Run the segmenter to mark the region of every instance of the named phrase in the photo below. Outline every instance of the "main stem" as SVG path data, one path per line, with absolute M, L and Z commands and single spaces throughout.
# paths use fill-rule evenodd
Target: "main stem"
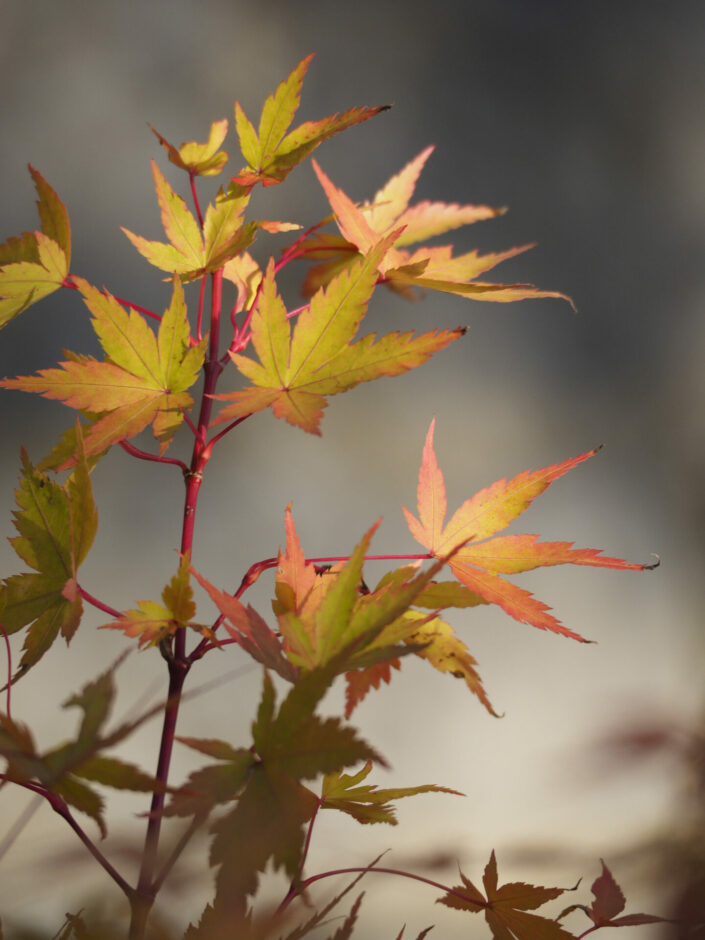
M 186 485 L 181 544 L 181 555 L 190 555 L 193 543 L 196 508 L 204 469 L 210 457 L 210 448 L 206 444 L 208 427 L 213 405 L 213 393 L 223 366 L 218 360 L 218 355 L 222 293 L 222 270 L 212 274 L 211 311 L 211 325 L 208 354 L 204 367 L 204 382 L 199 417 L 190 466 L 185 475 Z M 159 842 L 165 793 L 161 790 L 153 792 L 137 888 L 130 898 L 132 914 L 128 940 L 142 940 L 159 885 L 156 881 Z M 186 655 L 185 630 L 180 628 L 174 635 L 172 645 L 164 653 L 168 665 L 169 681 L 157 766 L 155 777 L 165 788 L 168 781 L 170 766 L 183 687 L 191 665 Z

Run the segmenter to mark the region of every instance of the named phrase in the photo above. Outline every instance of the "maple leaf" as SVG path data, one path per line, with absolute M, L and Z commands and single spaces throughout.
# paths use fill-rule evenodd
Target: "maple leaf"
M 313 297 L 308 307 L 300 313 L 292 334 L 286 308 L 276 289 L 273 261 L 269 264 L 251 321 L 252 340 L 259 362 L 232 351 L 230 355 L 241 373 L 254 384 L 243 390 L 214 396 L 231 403 L 222 410 L 214 423 L 222 423 L 270 407 L 275 415 L 311 433 L 320 434 L 320 421 L 327 402 L 325 396 L 343 392 L 361 383 L 383 376 L 399 375 L 427 361 L 433 354 L 464 334 L 464 329 L 434 331 L 415 337 L 410 333 L 392 333 L 374 342 L 376 335 L 372 334 L 352 343 L 378 278 L 378 266 L 389 247 L 391 236 L 377 243 L 371 251 L 333 279 Z
M 436 557 L 462 545 L 449 562 L 451 569 L 460 582 L 487 602 L 498 605 L 517 620 L 585 642 L 584 638 L 565 627 L 549 612 L 549 608 L 527 591 L 500 577 L 499 573 L 516 573 L 547 565 L 572 564 L 640 571 L 654 567 L 607 556 L 594 549 L 573 549 L 570 542 L 537 542 L 537 535 L 493 536 L 529 507 L 533 499 L 545 491 L 551 483 L 598 452 L 599 448 L 537 471 L 525 471 L 510 480 L 499 480 L 464 502 L 446 524 L 445 519 L 447 508 L 445 485 L 433 445 L 435 418 L 431 423 L 424 447 L 418 485 L 418 519 L 403 508 L 412 535 Z
M 207 628 L 193 622 L 196 610 L 193 600 L 193 591 L 189 582 L 189 557 L 186 553 L 182 558 L 177 572 L 162 591 L 162 603 L 146 600 L 138 600 L 138 608 L 128 610 L 118 619 L 102 625 L 101 629 L 120 629 L 129 637 L 139 637 L 139 646 L 153 647 L 182 627 L 189 626 L 202 633 L 208 634 Z
M 252 188 L 260 181 L 265 187 L 278 184 L 321 143 L 343 130 L 362 122 L 385 110 L 389 106 L 367 107 L 355 107 L 341 113 L 336 113 L 317 121 L 308 121 L 287 133 L 299 105 L 303 79 L 313 55 L 309 55 L 299 63 L 291 73 L 267 99 L 262 110 L 257 132 L 239 104 L 235 102 L 235 123 L 242 154 L 248 165 L 233 180 L 236 184 Z
M 199 583 L 207 592 L 226 619 L 225 628 L 233 639 L 252 657 L 266 667 L 272 669 L 289 681 L 294 681 L 299 672 L 284 655 L 280 641 L 253 607 L 243 605 L 239 599 L 218 589 L 192 568 L 191 571 Z
M 265 672 L 261 701 L 253 727 L 253 747 L 258 759 L 233 810 L 214 824 L 215 837 L 210 852 L 211 865 L 219 865 L 215 906 L 228 910 L 228 905 L 239 905 L 242 897 L 256 890 L 259 874 L 270 858 L 275 868 L 282 867 L 293 878 L 299 867 L 304 840 L 304 827 L 319 804 L 316 796 L 299 782 L 369 759 L 385 764 L 380 755 L 357 735 L 354 729 L 343 725 L 337 718 L 321 719 L 314 712 L 337 673 L 333 667 L 324 667 L 310 672 L 300 678 L 277 709 L 274 685 Z
M 119 789 L 146 792 L 166 789 L 161 783 L 131 763 L 101 754 L 103 750 L 125 736 L 133 725 L 105 737 L 101 733 L 111 711 L 115 695 L 114 672 L 123 660 L 123 655 L 105 672 L 90 682 L 78 693 L 63 703 L 63 708 L 78 707 L 83 714 L 76 738 L 39 754 L 29 731 L 5 715 L 0 714 L 0 754 L 8 761 L 7 774 L 9 778 L 21 782 L 38 784 L 40 788 L 58 795 L 70 805 L 93 818 L 104 837 L 107 832 L 103 815 L 103 800 L 95 790 L 82 781 L 89 781 Z
M 78 627 L 82 614 L 83 606 L 76 579 L 78 568 L 85 559 L 92 544 L 97 528 L 97 516 L 80 431 L 77 425 L 77 462 L 73 473 L 63 485 L 51 480 L 32 465 L 26 453 L 22 449 L 22 473 L 16 499 L 19 510 L 14 512 L 14 523 L 19 535 L 9 540 L 17 554 L 34 571 L 6 578 L 0 590 L 0 603 L 4 628 L 9 635 L 30 624 L 23 646 L 23 654 L 13 683 L 38 662 L 60 633 L 68 644 Z
M 431 615 L 411 609 L 403 613 L 398 620 L 383 631 L 365 651 L 367 655 L 379 648 L 388 656 L 395 643 L 401 642 L 406 645 L 405 653 L 414 653 L 438 671 L 464 680 L 470 690 L 493 716 L 498 716 L 488 697 L 476 668 L 477 662 L 450 625 L 437 616 L 440 610 L 450 607 L 464 608 L 489 603 L 486 599 L 457 582 L 431 582 L 413 599 L 414 606 L 434 610 Z M 388 660 L 346 673 L 346 700 L 345 715 L 349 718 L 354 709 L 365 697 L 372 688 L 378 688 L 381 682 L 391 682 L 392 668 L 400 669 L 399 660 Z M 413 565 L 385 574 L 377 586 L 376 591 L 392 583 L 400 583 L 416 570 Z
M 243 214 L 249 201 L 249 192 L 232 183 L 227 192 L 219 191 L 215 201 L 207 207 L 203 224 L 203 231 L 181 196 L 173 190 L 155 163 L 151 161 L 157 197 L 160 207 L 162 224 L 170 243 L 149 241 L 123 227 L 123 231 L 138 251 L 153 265 L 170 273 L 178 275 L 182 281 L 190 281 L 217 270 L 251 244 L 255 237 L 259 222 L 243 223 Z
M 29 306 L 60 288 L 69 272 L 71 253 L 71 232 L 66 208 L 52 188 L 35 168 L 30 165 L 29 169 L 38 195 L 37 205 L 42 231 L 26 232 L 20 237 L 11 238 L 0 246 L 0 328 Z
M 286 655 L 293 664 L 305 670 L 312 670 L 333 663 L 339 673 L 393 660 L 416 651 L 414 646 L 405 647 L 404 642 L 418 627 L 403 618 L 407 611 L 446 561 L 440 560 L 422 574 L 412 567 L 405 568 L 397 579 L 387 582 L 373 592 L 361 595 L 359 591 L 365 555 L 378 524 L 371 526 L 346 563 L 340 563 L 319 574 L 312 572 L 301 551 L 289 509 L 287 509 L 287 550 L 284 556 L 280 551 L 277 578 L 277 596 L 273 607 L 278 619 Z
M 302 289 L 305 295 L 325 283 L 337 272 L 351 263 L 355 251 L 365 255 L 373 244 L 396 230 L 394 246 L 380 262 L 379 269 L 386 285 L 411 298 L 410 288 L 416 287 L 444 291 L 475 299 L 506 302 L 533 297 L 560 297 L 572 304 L 571 299 L 558 292 L 540 290 L 528 284 L 501 285 L 476 281 L 477 277 L 502 261 L 528 249 L 531 245 L 517 247 L 501 253 L 481 255 L 474 251 L 453 258 L 451 246 L 422 247 L 410 252 L 406 246 L 473 222 L 502 214 L 505 210 L 481 206 L 450 204 L 425 201 L 409 206 L 419 173 L 433 148 L 428 147 L 387 183 L 376 195 L 373 202 L 358 206 L 339 188 L 334 185 L 313 159 L 314 169 L 335 214 L 337 224 L 343 238 L 342 242 L 318 234 L 301 245 L 302 252 L 316 258 L 324 251 L 327 260 L 309 273 Z
M 164 810 L 164 816 L 197 816 L 205 818 L 216 805 L 229 802 L 239 794 L 245 784 L 248 773 L 256 761 L 255 755 L 248 749 L 234 748 L 226 742 L 215 739 L 201 739 L 176 736 L 179 742 L 199 752 L 218 759 L 221 763 L 206 766 L 190 774 L 184 785 L 172 795 L 170 802 Z
M 346 683 L 344 716 L 349 719 L 354 710 L 364 699 L 372 688 L 379 689 L 382 682 L 389 684 L 392 678 L 392 669 L 401 670 L 401 660 L 396 658 L 361 669 L 346 672 L 345 677 Z
M 567 908 L 559 915 L 558 920 L 562 918 L 572 911 L 580 909 L 591 919 L 594 925 L 593 929 L 604 927 L 635 926 L 660 922 L 668 922 L 668 920 L 654 915 L 637 914 L 618 916 L 624 910 L 626 903 L 623 893 L 605 862 L 601 859 L 602 873 L 592 884 L 591 889 L 595 900 L 590 907 L 579 904 L 572 905 Z
M 189 347 L 189 329 L 182 286 L 177 278 L 174 283 L 171 304 L 162 317 L 156 337 L 142 316 L 132 309 L 129 313 L 108 293 L 103 293 L 79 278 L 73 278 L 93 316 L 92 323 L 107 357 L 103 363 L 86 357 L 75 357 L 59 364 L 60 368 L 42 370 L 35 376 L 23 376 L 1 381 L 0 386 L 38 393 L 48 398 L 60 400 L 71 407 L 101 415 L 86 435 L 85 450 L 87 456 L 99 454 L 117 441 L 134 436 L 151 423 L 162 454 L 183 421 L 183 412 L 192 406 L 193 400 L 187 390 L 196 382 L 203 362 L 207 337 L 194 347 Z
M 214 176 L 221 172 L 228 159 L 228 153 L 219 149 L 227 134 L 228 126 L 228 119 L 222 119 L 211 124 L 208 142 L 201 144 L 193 141 L 181 144 L 178 149 L 171 144 L 149 124 L 150 128 L 167 151 L 170 162 L 192 175 Z
M 458 910 L 466 910 L 476 913 L 484 911 L 486 920 L 496 940 L 568 940 L 574 936 L 564 929 L 554 920 L 528 912 L 561 895 L 566 889 L 541 887 L 518 882 L 498 886 L 497 865 L 494 850 L 482 876 L 486 897 L 460 872 L 462 884 L 454 888 L 436 902 Z
M 441 792 L 456 795 L 464 795 L 455 790 L 434 785 L 421 785 L 412 787 L 379 789 L 376 785 L 360 785 L 368 776 L 372 768 L 372 764 L 369 760 L 356 775 L 349 775 L 339 771 L 325 776 L 322 784 L 321 795 L 321 807 L 341 811 L 351 816 L 361 823 L 384 823 L 396 825 L 395 810 L 391 804 L 393 800 L 428 792 Z
M 238 298 L 235 309 L 239 311 L 251 308 L 255 300 L 263 275 L 259 265 L 247 251 L 243 251 L 237 256 L 229 260 L 223 267 L 223 277 L 235 284 L 238 292 Z

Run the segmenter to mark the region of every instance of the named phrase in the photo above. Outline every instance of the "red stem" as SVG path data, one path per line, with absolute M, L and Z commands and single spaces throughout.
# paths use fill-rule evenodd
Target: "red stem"
M 120 619 L 123 615 L 122 613 L 99 600 L 92 595 L 78 584 L 78 590 L 81 597 L 87 602 L 106 613 L 115 619 Z
M 459 890 L 454 889 L 440 883 L 416 874 L 395 869 L 378 867 L 350 867 L 328 871 L 312 876 L 298 883 L 296 890 L 292 894 L 291 889 L 278 908 L 276 913 L 281 914 L 295 898 L 313 883 L 326 878 L 344 874 L 375 872 L 395 875 L 415 880 L 424 883 L 468 902 L 468 895 Z
M 96 860 L 112 879 L 131 900 L 136 891 L 131 887 L 91 840 L 72 815 L 63 798 L 56 794 L 42 788 L 31 788 L 44 796 L 55 811 L 66 821 Z
M 184 472 L 189 471 L 187 466 L 182 460 L 151 454 L 137 447 L 128 440 L 125 439 L 118 442 L 125 452 L 139 459 L 166 464 L 173 464 L 177 466 Z
M 143 314 L 145 316 L 160 322 L 161 322 L 162 316 L 149 309 L 136 304 L 116 295 L 112 295 L 116 301 L 124 306 Z M 71 275 L 68 275 L 62 283 L 61 287 L 78 290 L 77 285 L 72 282 Z M 189 336 L 189 343 L 192 347 L 198 343 L 192 336 Z M 108 291 L 101 291 L 107 297 Z
M 203 229 L 203 219 L 197 193 L 195 182 L 196 173 L 189 172 L 189 180 L 193 199 L 201 229 Z
M 200 343 L 202 337 L 202 329 L 203 315 L 205 296 L 205 287 L 206 281 L 204 277 L 201 280 L 199 295 L 199 300 L 197 318 L 197 338 Z
M 6 709 L 7 717 L 12 721 L 11 708 L 12 667 L 12 657 L 11 648 L 8 635 L 3 624 L 0 621 L 0 632 L 1 630 L 5 642 L 8 664 L 7 670 L 8 678 L 7 682 Z
M 279 558 L 267 558 L 250 566 L 233 596 L 239 600 L 246 590 L 253 585 L 263 571 L 276 566 Z M 388 560 L 426 560 L 435 557 L 430 553 L 368 555 L 363 557 L 365 561 Z M 223 641 L 216 643 L 204 637 L 188 658 L 191 662 L 195 662 L 212 649 L 233 641 Z M 323 564 L 341 561 L 348 561 L 351 556 L 330 556 L 317 558 L 309 558 L 304 561 L 308 564 Z M 211 632 L 215 632 L 225 618 L 225 614 L 221 614 L 216 620 L 211 628 Z M 216 441 L 212 440 L 211 446 Z
M 208 355 L 204 367 L 205 379 L 198 422 L 190 466 L 186 474 L 186 487 L 181 544 L 181 554 L 190 555 L 193 545 L 195 516 L 204 467 L 210 458 L 211 446 L 205 442 L 213 404 L 212 395 L 223 367 L 218 361 L 219 333 L 222 298 L 222 269 L 212 274 L 210 338 Z M 132 900 L 132 920 L 129 937 L 137 940 L 143 936 L 149 912 L 165 872 L 156 874 L 157 857 L 165 795 L 164 789 L 153 793 L 137 890 Z M 164 716 L 156 774 L 156 779 L 166 787 L 168 779 L 183 686 L 191 665 L 185 649 L 185 630 L 177 630 L 170 647 L 164 647 L 163 654 L 168 661 L 169 677 L 168 696 Z M 173 865 L 176 859 L 173 855 L 169 864 Z

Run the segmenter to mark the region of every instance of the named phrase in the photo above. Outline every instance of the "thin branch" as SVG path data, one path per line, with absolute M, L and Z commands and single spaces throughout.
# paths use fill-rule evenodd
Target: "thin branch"
M 209 452 L 215 444 L 231 430 L 251 416 L 251 413 L 234 420 L 221 431 L 212 438 L 207 445 Z
M 204 276 L 201 280 L 199 295 L 199 300 L 197 316 L 197 338 L 199 342 L 202 340 L 202 332 L 203 316 L 205 301 L 205 290 L 206 280 Z
M 185 409 L 181 409 L 182 415 L 185 422 L 194 435 L 194 436 L 198 433 L 196 427 L 191 419 L 189 414 Z M 188 469 L 184 463 L 184 470 L 187 471 Z
M 299 252 L 299 247 L 313 232 L 332 221 L 335 217 L 331 215 L 306 229 L 289 247 L 284 249 L 279 260 L 275 265 L 275 271 L 276 273 L 292 260 L 305 254 L 305 252 Z
M 234 596 L 239 599 L 244 592 L 257 580 L 262 572 L 277 565 L 279 558 L 268 558 L 253 564 L 244 575 L 240 585 Z M 395 554 L 365 555 L 363 561 L 411 560 L 409 561 L 434 559 L 432 553 Z M 305 559 L 305 564 L 326 564 L 349 560 L 351 556 L 330 556 L 310 558 Z
M 122 449 L 130 455 L 142 460 L 166 464 L 172 464 L 177 466 L 184 472 L 189 471 L 187 466 L 182 460 L 151 454 L 137 447 L 126 439 L 124 439 L 118 442 Z
M 306 304 L 287 312 L 286 317 L 288 320 L 296 316 L 297 316 L 310 307 L 310 304 Z
M 159 891 L 165 880 L 189 842 L 204 822 L 205 817 L 201 817 L 196 815 L 182 834 L 168 858 L 154 879 L 152 885 L 152 889 L 155 894 Z
M 379 873 L 390 874 L 415 880 L 435 888 L 466 901 L 468 900 L 467 894 L 430 879 L 423 876 L 397 869 L 377 867 L 348 867 L 324 872 L 305 879 L 299 883 L 297 889 L 293 894 L 289 893 L 277 910 L 277 914 L 281 914 L 297 896 L 312 884 L 323 879 L 343 874 L 362 873 Z
M 203 229 L 203 219 L 195 183 L 196 174 L 191 170 L 189 173 L 189 180 L 193 199 L 199 222 L 201 229 Z
M 134 896 L 135 891 L 120 874 L 96 846 L 73 816 L 68 806 L 61 796 L 44 789 L 43 794 L 51 806 L 70 826 L 91 854 L 112 879 L 130 899 Z
M 0 860 L 4 857 L 42 804 L 44 798 L 38 793 L 27 805 L 20 815 L 10 828 L 0 844 Z
M 12 666 L 12 653 L 9 638 L 3 623 L 0 621 L 0 632 L 1 630 L 5 642 L 7 657 L 7 671 L 8 677 L 6 687 L 7 691 L 6 700 L 6 713 L 9 719 L 12 720 L 11 709 Z
M 122 613 L 99 600 L 92 595 L 78 584 L 78 590 L 81 597 L 87 602 L 98 609 L 106 613 L 115 619 L 119 619 L 123 617 Z
M 116 295 L 112 295 L 116 301 L 129 308 L 141 313 L 146 316 L 160 322 L 162 318 L 160 315 L 149 309 L 133 303 Z M 62 287 L 78 290 L 78 286 L 73 283 L 69 275 L 62 283 Z M 105 296 L 109 295 L 106 290 L 100 292 Z

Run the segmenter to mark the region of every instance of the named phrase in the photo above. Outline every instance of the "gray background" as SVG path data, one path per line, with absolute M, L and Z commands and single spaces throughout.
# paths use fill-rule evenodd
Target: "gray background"
M 388 755 L 394 771 L 377 776 L 380 786 L 432 782 L 462 789 L 469 798 L 427 796 L 400 807 L 401 827 L 362 829 L 344 820 L 324 819 L 312 850 L 310 870 L 364 863 L 389 846 L 388 861 L 421 869 L 436 855 L 438 880 L 456 879 L 456 858 L 474 880 L 495 846 L 502 877 L 566 884 L 596 876 L 603 855 L 623 882 L 632 910 L 665 911 L 667 895 L 653 894 L 646 879 L 657 852 L 641 851 L 641 867 L 622 854 L 668 821 L 681 782 L 677 767 L 657 760 L 626 776 L 600 773 L 591 757 L 593 740 L 640 717 L 660 713 L 695 722 L 702 705 L 703 420 L 705 189 L 705 7 L 699 2 L 476 0 L 435 2 L 135 2 L 5 0 L 0 6 L 2 239 L 36 225 L 28 161 L 38 168 L 67 204 L 74 230 L 74 272 L 157 311 L 168 304 L 167 287 L 120 233 L 120 224 L 149 238 L 162 238 L 148 159 L 155 156 L 175 187 L 183 182 L 146 126 L 148 121 L 173 142 L 205 138 L 211 121 L 231 115 L 235 97 L 254 121 L 267 94 L 308 52 L 314 52 L 298 119 L 313 119 L 353 105 L 394 102 L 394 109 L 326 144 L 316 153 L 323 169 L 355 199 L 366 199 L 429 142 L 438 145 L 419 182 L 418 197 L 509 206 L 509 214 L 449 237 L 461 249 L 499 250 L 535 240 L 539 247 L 497 269 L 497 281 L 525 281 L 572 295 L 580 312 L 555 299 L 494 306 L 436 294 L 413 306 L 380 291 L 368 318 L 380 330 L 470 325 L 467 338 L 412 375 L 363 386 L 330 402 L 318 440 L 262 414 L 250 420 L 220 447 L 208 471 L 199 510 L 194 562 L 217 586 L 234 587 L 251 562 L 274 554 L 283 537 L 283 510 L 290 499 L 308 555 L 348 553 L 370 523 L 383 514 L 376 552 L 414 552 L 399 506 L 414 507 L 420 451 L 430 418 L 437 416 L 436 446 L 453 507 L 493 479 L 567 458 L 603 442 L 604 453 L 556 484 L 515 527 L 643 562 L 658 551 L 663 567 L 651 575 L 560 568 L 526 575 L 520 583 L 554 606 L 563 622 L 599 643 L 588 648 L 517 624 L 498 612 L 475 610 L 452 619 L 474 654 L 501 721 L 490 719 L 462 685 L 413 662 L 355 715 L 367 738 Z M 88 590 L 119 608 L 158 595 L 175 566 L 183 491 L 178 473 L 133 461 L 118 450 L 93 474 L 102 527 L 81 577 Z M 44 807 L 0 864 L 0 912 L 5 921 L 35 921 L 57 931 L 65 910 L 110 887 Z M 68 653 L 58 646 L 14 692 L 13 708 L 46 748 L 73 732 L 76 717 L 58 705 L 126 647 L 124 637 L 94 630 L 102 619 L 89 612 Z M 26 374 L 53 365 L 63 348 L 98 354 L 85 311 L 69 291 L 32 308 L 1 333 L 0 375 Z M 20 441 L 38 461 L 73 418 L 63 406 L 19 393 L 3 393 L 1 518 L 9 520 Z M 432 905 L 434 894 L 404 883 L 369 879 L 364 923 L 372 936 L 393 935 L 406 920 L 410 937 L 434 920 L 442 937 L 466 936 L 464 917 Z M 182 733 L 245 740 L 260 677 L 252 671 L 194 699 L 185 709 Z M 256 195 L 253 213 L 310 224 L 329 210 L 308 163 L 283 186 Z M 122 668 L 116 718 L 159 696 L 163 672 L 156 652 L 133 654 Z M 164 907 L 183 927 L 211 894 L 204 856 L 195 852 L 177 871 Z M 118 797 L 106 850 L 131 872 L 142 801 Z M 151 770 L 159 722 L 153 721 L 124 753 Z M 193 686 L 247 665 L 229 652 L 193 671 Z M 29 799 L 3 790 L 3 822 L 8 830 Z M 263 577 L 250 599 L 266 615 L 272 582 Z M 262 236 L 255 249 L 261 262 L 286 242 Z M 7 544 L 0 546 L 3 575 L 22 570 Z M 291 307 L 302 267 L 281 281 Z M 183 748 L 176 757 L 175 781 L 193 765 Z M 234 134 L 228 140 L 232 172 L 240 166 Z M 341 694 L 334 691 L 325 706 L 340 707 Z

